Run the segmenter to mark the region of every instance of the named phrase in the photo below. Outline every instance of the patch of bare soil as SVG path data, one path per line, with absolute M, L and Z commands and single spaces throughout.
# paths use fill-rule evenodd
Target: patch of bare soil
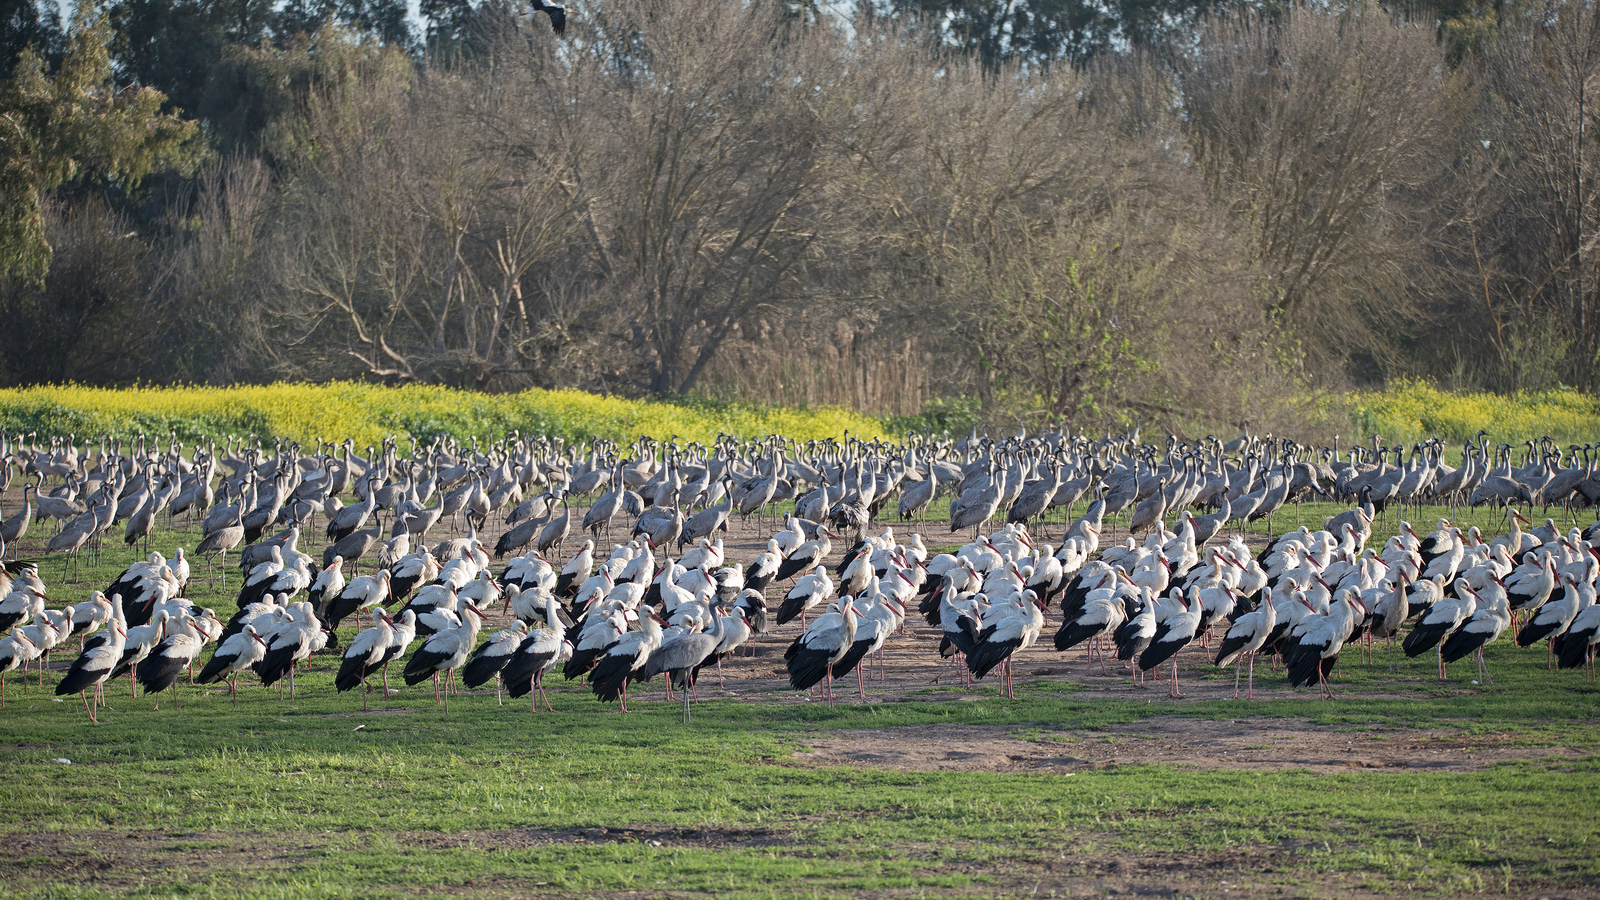
M 968 889 L 940 888 L 948 896 L 1299 897 L 1372 898 L 1404 894 L 1404 886 L 1375 882 L 1367 872 L 1308 871 L 1297 856 L 1310 846 L 1259 846 L 1220 851 L 1115 851 L 1074 840 L 1059 848 L 1023 848 L 998 860 L 989 851 L 969 855 L 961 845 L 912 844 L 879 848 L 916 863 L 921 877 L 960 875 L 974 880 Z M 365 833 L 245 835 L 216 832 L 116 832 L 63 835 L 13 835 L 0 845 L 0 883 L 15 887 L 81 885 L 118 894 L 180 875 L 187 882 L 250 880 L 276 873 L 288 874 L 342 848 L 358 845 L 366 839 Z M 786 833 L 756 830 L 640 827 L 557 831 L 529 829 L 459 832 L 392 832 L 398 844 L 421 850 L 516 851 L 554 846 L 609 843 L 735 851 L 753 848 L 786 856 L 814 856 L 819 852 Z M 433 886 L 427 893 L 481 896 L 556 896 L 544 881 L 490 876 L 481 880 Z M 1518 878 L 1511 881 L 1509 896 L 1562 900 L 1586 900 L 1600 896 L 1594 885 L 1571 886 Z M 853 896 L 883 898 L 926 896 L 926 887 L 850 892 Z M 697 892 L 657 888 L 648 895 L 667 897 L 711 896 Z M 586 897 L 635 897 L 636 891 L 584 891 Z M 790 884 L 790 890 L 804 891 L 804 884 Z
M 520 828 L 458 832 L 399 833 L 395 836 L 401 843 L 433 849 L 519 850 L 566 844 L 646 844 L 652 847 L 672 847 L 724 849 L 785 846 L 793 843 L 792 836 L 769 830 L 752 830 L 707 828 L 625 827 L 618 826 L 558 831 L 543 829 Z
M 271 837 L 213 832 L 187 833 L 156 831 L 17 834 L 0 843 L 0 882 L 35 881 L 54 884 L 67 883 L 89 884 L 108 890 L 136 886 L 172 868 L 199 877 L 233 871 L 257 876 L 298 867 L 329 846 L 327 835 L 275 835 Z
M 1257 846 L 1219 851 L 1187 850 L 1179 853 L 1110 851 L 1098 846 L 1071 846 L 1041 856 L 1018 856 L 1004 870 L 984 872 L 982 866 L 946 866 L 976 875 L 986 874 L 1001 886 L 993 896 L 1071 897 L 1272 898 L 1305 897 L 1372 898 L 1410 895 L 1411 887 L 1363 872 L 1306 869 L 1302 853 L 1322 851 L 1321 843 L 1310 845 Z M 1546 881 L 1516 877 L 1495 887 L 1508 889 L 1502 896 L 1548 900 L 1579 900 L 1600 897 L 1600 890 L 1592 885 L 1559 885 Z M 1459 895 L 1476 897 L 1501 894 L 1499 889 Z M 1429 888 L 1428 896 L 1450 897 L 1455 895 Z
M 295 869 L 339 847 L 360 842 L 361 833 L 247 835 L 227 832 L 106 831 L 69 834 L 12 835 L 0 844 L 0 884 L 26 882 L 91 884 L 107 889 L 135 886 L 170 869 L 183 871 L 186 877 L 207 877 L 235 873 L 249 878 Z M 692 829 L 643 826 L 639 827 L 602 827 L 557 831 L 523 828 L 458 832 L 389 832 L 399 845 L 432 850 L 469 849 L 485 851 L 504 851 L 552 846 L 612 843 L 644 844 L 653 847 L 690 847 L 722 850 L 792 845 L 793 839 L 773 831 L 702 828 Z
M 1451 772 L 1473 772 L 1495 763 L 1531 759 L 1571 758 L 1587 753 L 1570 747 L 1512 747 L 1509 736 L 1485 735 L 1464 736 L 1447 729 L 1386 728 L 1352 732 L 1292 719 L 1249 719 L 1214 721 L 1163 716 L 1095 731 L 1045 729 L 1036 733 L 998 726 L 915 726 L 820 733 L 803 739 L 807 747 L 791 755 L 795 762 L 809 766 L 852 766 L 910 771 L 982 771 L 1060 774 L 1109 766 L 1159 763 L 1204 770 L 1267 770 L 1306 769 L 1321 773 L 1415 769 Z

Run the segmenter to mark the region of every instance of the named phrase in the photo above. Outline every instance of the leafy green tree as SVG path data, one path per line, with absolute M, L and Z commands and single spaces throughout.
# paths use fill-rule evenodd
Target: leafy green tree
M 13 65 L 22 51 L 30 47 L 36 48 L 48 57 L 59 58 L 63 37 L 59 22 L 59 12 L 55 0 L 0 0 L 0 78 L 9 77 Z
M 131 189 L 150 174 L 190 165 L 198 157 L 197 124 L 163 112 L 164 94 L 145 86 L 116 87 L 110 53 L 111 29 L 102 16 L 80 18 L 74 23 L 60 71 L 49 75 L 43 55 L 32 49 L 22 52 L 11 78 L 0 84 L 0 274 L 43 279 L 53 252 L 45 230 L 44 202 L 49 191 L 97 183 Z
M 989 68 L 1013 60 L 1047 67 L 1062 62 L 1076 65 L 1120 45 L 1150 46 L 1187 31 L 1215 5 L 1215 0 L 886 0 L 884 7 L 871 9 L 871 13 L 895 16 L 918 15 L 938 29 L 943 44 L 979 56 Z
M 140 83 L 165 93 L 168 108 L 193 113 L 199 106 L 210 72 L 230 45 L 257 47 L 271 34 L 276 18 L 272 0 L 119 0 L 108 8 L 108 21 L 115 33 L 112 49 L 120 81 Z
M 408 20 L 408 4 L 403 0 L 291 0 L 280 9 L 278 26 L 279 46 L 287 48 L 293 45 L 297 35 L 313 35 L 330 25 L 340 25 L 364 37 L 370 37 L 381 43 L 410 51 L 415 49 L 416 41 Z

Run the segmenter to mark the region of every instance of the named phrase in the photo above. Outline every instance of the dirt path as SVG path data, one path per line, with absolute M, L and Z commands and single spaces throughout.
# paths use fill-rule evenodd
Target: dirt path
M 1094 833 L 1070 837 L 1061 844 L 1017 848 L 999 859 L 982 847 L 970 854 L 961 845 L 914 843 L 873 848 L 912 862 L 921 878 L 972 878 L 967 888 L 941 887 L 939 893 L 966 896 L 1098 896 L 1272 898 L 1316 897 L 1369 898 L 1405 896 L 1413 885 L 1390 882 L 1369 872 L 1305 868 L 1305 853 L 1322 849 L 1320 844 L 1239 846 L 1225 850 L 1113 850 Z M 0 848 L 0 882 L 26 891 L 86 888 L 114 894 L 140 893 L 153 882 L 229 888 L 243 881 L 275 880 L 292 885 L 345 852 L 369 845 L 374 835 L 362 832 L 249 834 L 152 830 L 10 836 Z M 814 846 L 788 830 L 686 829 L 639 826 L 557 831 L 523 828 L 453 832 L 384 832 L 383 836 L 414 852 L 528 852 L 556 846 L 615 845 L 618 857 L 682 849 L 734 853 L 759 852 L 763 857 L 812 859 L 823 865 L 836 851 Z M 634 898 L 642 895 L 669 898 L 716 896 L 657 883 L 652 890 L 573 890 L 553 885 L 525 866 L 517 866 L 518 875 L 490 874 L 463 881 L 448 878 L 426 890 L 429 895 L 488 897 L 565 896 Z M 1600 896 L 1594 885 L 1555 884 L 1521 875 L 1497 886 L 1513 896 L 1568 900 Z M 843 892 L 873 898 L 922 897 L 929 893 L 925 887 Z M 1430 896 L 1449 897 L 1457 894 L 1428 892 Z
M 1494 763 L 1527 759 L 1561 759 L 1586 755 L 1585 751 L 1564 747 L 1513 747 L 1511 735 L 1464 736 L 1447 729 L 1376 728 L 1354 732 L 1292 719 L 1256 718 L 1220 721 L 1158 716 L 1136 723 L 1089 731 L 1045 729 L 1041 731 L 989 726 L 919 726 L 819 733 L 802 738 L 805 748 L 791 755 L 794 762 L 808 766 L 843 765 L 906 771 L 980 771 L 1069 774 L 1077 770 L 1154 763 L 1204 770 L 1266 770 L 1305 769 L 1324 774 L 1357 770 L 1418 769 L 1447 772 L 1476 771 Z

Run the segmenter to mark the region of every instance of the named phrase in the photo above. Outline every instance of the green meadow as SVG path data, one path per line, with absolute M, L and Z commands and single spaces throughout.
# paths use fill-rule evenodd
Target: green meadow
M 1519 650 L 1502 641 L 1487 653 L 1494 687 L 1474 686 L 1467 664 L 1439 683 L 1426 656 L 1392 673 L 1381 648 L 1369 664 L 1349 654 L 1337 682 L 1341 700 L 1186 701 L 1110 699 L 1073 682 L 1018 676 L 1019 699 L 1000 699 L 994 687 L 936 688 L 866 704 L 797 703 L 780 689 L 700 702 L 691 725 L 650 684 L 626 716 L 556 677 L 553 714 L 532 715 L 522 703 L 498 706 L 493 690 L 462 693 L 441 711 L 424 682 L 361 713 L 359 696 L 333 692 L 337 655 L 313 657 L 292 702 L 251 683 L 233 708 L 224 689 L 180 686 L 177 697 L 131 699 L 126 680 L 110 686 L 101 726 L 89 725 L 77 697 L 53 698 L 54 670 L 24 692 L 12 677 L 0 726 L 9 777 L 0 805 L 0 892 L 14 897 L 735 896 L 739 897 L 1084 895 L 1113 882 L 1181 896 L 1526 895 L 1548 890 L 1593 894 L 1600 879 L 1600 691 L 1578 672 L 1547 673 L 1541 649 Z M 977 724 L 1030 741 L 1108 741 L 1156 715 L 1205 722 L 1306 721 L 1361 741 L 1397 728 L 1434 728 L 1448 740 L 1488 736 L 1521 748 L 1565 747 L 1576 751 L 1451 773 L 1415 769 L 1351 770 L 1348 774 L 1210 769 L 1202 749 L 1190 765 L 1135 763 L 1036 773 L 912 772 L 803 764 L 807 742 L 852 730 Z M 59 559 L 46 560 L 43 575 L 65 602 L 109 581 L 134 555 L 119 545 L 64 584 Z M 224 592 L 197 563 L 191 597 L 231 615 L 237 572 Z M 163 525 L 152 546 L 194 545 L 195 533 Z M 1281 684 L 1281 676 L 1258 671 L 1258 684 Z

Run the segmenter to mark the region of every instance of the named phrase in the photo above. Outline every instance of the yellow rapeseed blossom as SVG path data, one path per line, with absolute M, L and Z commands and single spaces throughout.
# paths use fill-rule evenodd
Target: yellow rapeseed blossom
M 1376 432 L 1390 445 L 1413 442 L 1426 437 L 1436 437 L 1455 442 L 1470 439 L 1482 428 L 1493 445 L 1503 442 L 1515 443 L 1547 436 L 1563 444 L 1587 443 L 1600 438 L 1600 398 L 1565 388 L 1507 396 L 1488 393 L 1457 394 L 1443 391 L 1425 381 L 1402 381 L 1382 391 L 1356 392 L 1347 397 L 1364 438 Z
M 408 435 L 423 441 L 442 434 L 493 441 L 514 430 L 526 435 L 559 436 L 569 441 L 603 437 L 626 443 L 640 436 L 709 442 L 721 432 L 748 439 L 773 434 L 803 440 L 857 436 L 868 439 L 887 435 L 881 421 L 835 407 L 798 410 L 703 402 L 669 403 L 606 397 L 575 390 L 530 390 L 514 394 L 486 394 L 426 385 L 393 387 L 337 382 L 326 384 L 282 384 L 228 387 L 165 387 L 106 389 L 67 385 L 0 390 L 0 426 L 14 434 L 75 435 L 82 439 L 105 433 L 121 437 L 178 435 L 185 442 L 230 436 L 282 437 L 304 443 L 353 439 L 359 447 L 378 443 L 386 435 Z

